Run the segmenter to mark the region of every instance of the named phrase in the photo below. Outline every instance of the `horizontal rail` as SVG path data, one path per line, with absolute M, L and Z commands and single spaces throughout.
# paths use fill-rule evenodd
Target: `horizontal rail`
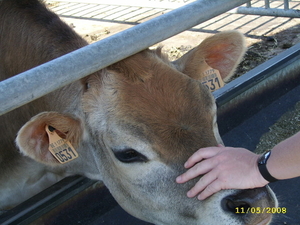
M 270 0 L 264 0 L 264 8 L 260 7 L 253 7 L 251 3 L 251 1 L 247 2 L 246 7 L 239 7 L 230 11 L 232 13 L 244 14 L 249 15 L 271 16 L 280 17 L 285 17 L 300 18 L 300 10 L 294 9 L 290 9 L 289 2 L 289 0 L 284 0 L 283 2 L 284 8 L 282 9 L 276 8 L 272 8 L 270 5 Z
M 235 13 L 253 15 L 268 16 L 285 17 L 300 18 L 300 10 L 288 9 L 289 10 L 284 9 L 270 8 L 249 7 L 239 7 L 235 9 L 231 11 L 231 12 Z
M 28 224 L 33 221 L 46 212 L 54 208 L 92 185 L 97 182 L 80 176 L 74 176 L 65 178 L 54 185 L 46 189 L 42 192 L 36 195 L 32 198 L 22 203 L 6 213 L 0 216 L 0 225 L 11 225 L 13 224 L 24 225 Z
M 163 1 L 157 2 L 141 0 L 136 1 L 112 0 L 100 0 L 102 1 L 96 0 L 59 0 L 59 2 L 66 2 L 92 4 L 111 5 L 121 6 L 136 7 L 156 8 L 175 9 L 187 4 L 188 3 L 180 2 L 175 2 Z
M 161 41 L 225 12 L 247 2 L 247 0 L 220 0 L 216 1 L 206 0 L 198 0 L 182 7 L 133 27 L 102 40 L 58 58 L 6 80 L 0 82 L 0 115 L 1 115 L 34 100 L 59 88 L 71 83 L 103 68 L 109 65 L 125 58 Z
M 300 71 L 300 42 L 294 46 L 288 49 L 258 66 L 254 68 L 250 71 L 227 84 L 221 89 L 213 92 L 214 97 L 218 100 L 218 105 L 225 105 L 234 98 L 248 90 L 262 81 L 267 79 L 271 77 L 271 78 L 275 77 L 274 74 L 282 70 L 295 62 L 298 66 L 293 69 Z M 287 73 L 291 71 L 286 71 Z

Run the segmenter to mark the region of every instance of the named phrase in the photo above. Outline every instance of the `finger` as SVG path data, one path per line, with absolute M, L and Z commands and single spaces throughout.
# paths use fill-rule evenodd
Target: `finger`
M 197 151 L 187 160 L 185 164 L 184 163 L 185 168 L 189 168 L 196 164 L 198 162 L 204 159 L 210 158 L 214 156 L 219 153 L 219 152 L 223 150 L 222 148 L 218 147 L 209 147 L 205 148 L 202 148 Z
M 209 172 L 210 171 L 215 167 L 217 162 L 215 160 L 209 159 L 207 159 L 200 162 L 191 168 L 181 175 L 176 178 L 176 182 L 179 183 L 183 183 L 196 177 Z
M 201 200 L 203 200 L 217 192 L 221 190 L 222 190 L 221 182 L 217 179 L 215 180 L 210 184 L 198 195 L 198 199 Z
M 199 180 L 196 184 L 192 189 L 188 191 L 187 196 L 190 197 L 194 197 L 204 190 L 212 183 L 217 179 L 217 176 L 215 172 L 213 171 L 211 171 L 209 172 L 199 179 Z

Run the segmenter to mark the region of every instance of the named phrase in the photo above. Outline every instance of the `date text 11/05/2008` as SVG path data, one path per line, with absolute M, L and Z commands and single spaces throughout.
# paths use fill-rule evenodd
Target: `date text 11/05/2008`
M 238 214 L 250 213 L 257 214 L 267 213 L 268 214 L 277 214 L 281 213 L 283 214 L 287 213 L 287 208 L 285 207 L 268 207 L 264 208 L 258 207 L 250 207 L 246 208 L 242 207 L 236 207 L 235 209 L 235 213 Z

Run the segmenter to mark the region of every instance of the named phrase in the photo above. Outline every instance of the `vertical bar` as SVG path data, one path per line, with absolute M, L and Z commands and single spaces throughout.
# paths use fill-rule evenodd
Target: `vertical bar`
M 289 10 L 289 0 L 284 0 L 284 10 Z
M 249 1 L 249 3 L 248 1 L 246 6 L 247 8 L 251 8 L 251 1 Z
M 265 0 L 265 7 L 266 9 L 270 8 L 270 5 L 269 0 Z

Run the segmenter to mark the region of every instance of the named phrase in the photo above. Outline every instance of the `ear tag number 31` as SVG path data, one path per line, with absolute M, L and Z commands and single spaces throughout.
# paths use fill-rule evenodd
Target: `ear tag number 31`
M 206 64 L 206 68 L 204 72 L 203 73 L 203 78 L 201 79 L 201 83 L 204 85 L 212 92 L 218 89 L 219 89 L 224 86 L 224 83 L 222 79 L 218 70 L 216 69 L 211 68 L 210 66 Z
M 48 135 L 49 139 L 49 150 L 54 157 L 62 164 L 69 162 L 77 158 L 78 156 L 78 154 L 70 142 L 62 138 L 55 132 L 55 128 L 54 128 L 50 126 L 46 125 L 45 129 Z

